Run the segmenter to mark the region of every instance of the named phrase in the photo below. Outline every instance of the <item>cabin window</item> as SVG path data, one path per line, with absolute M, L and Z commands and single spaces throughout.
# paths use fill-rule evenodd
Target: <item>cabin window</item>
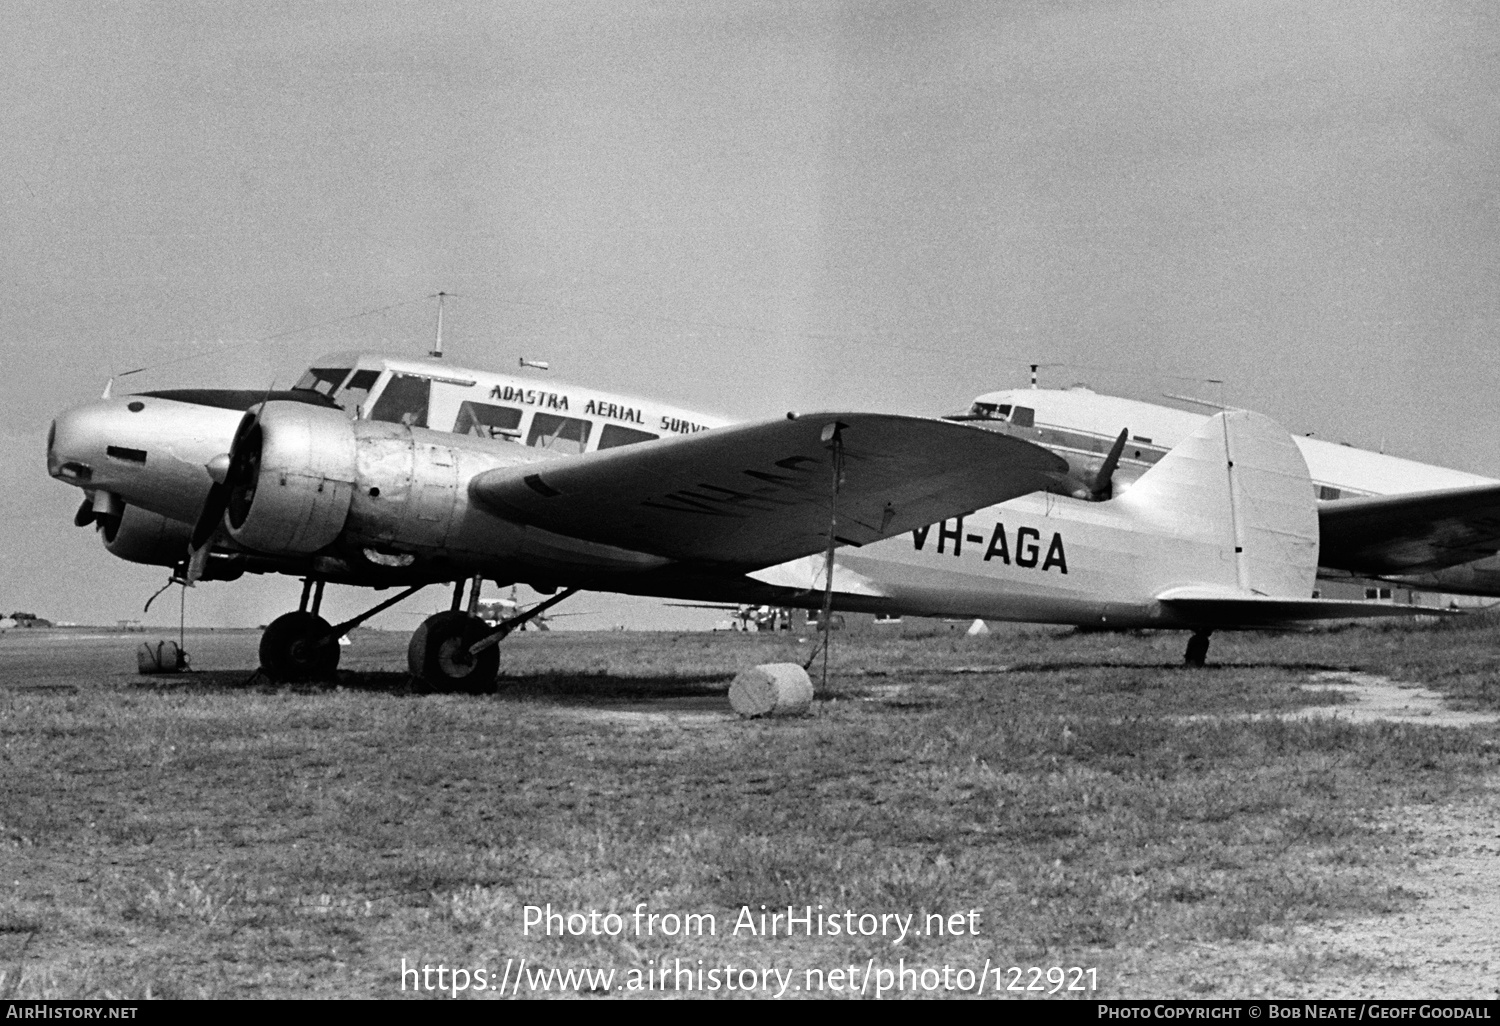
M 569 454 L 582 453 L 585 449 L 593 426 L 589 421 L 538 412 L 534 414 L 526 445 Z
M 1024 427 L 1030 427 L 1034 426 L 1034 409 L 1016 405 L 1011 417 L 1011 423 L 1017 426 Z
M 1320 484 L 1317 488 L 1317 498 L 1321 500 L 1335 500 L 1341 498 L 1342 493 L 1339 488 Z
M 396 374 L 381 393 L 369 415 L 370 420 L 404 424 L 411 427 L 426 427 L 431 386 L 429 378 L 416 375 Z
M 296 382 L 293 389 L 314 391 L 326 396 L 330 394 L 350 373 L 350 368 L 311 368 Z
M 515 440 L 520 436 L 519 427 L 523 412 L 519 409 L 465 400 L 460 406 L 458 415 L 453 429 L 454 433 L 494 439 Z
M 598 448 L 602 450 L 652 440 L 660 438 L 655 434 L 607 423 L 602 429 Z

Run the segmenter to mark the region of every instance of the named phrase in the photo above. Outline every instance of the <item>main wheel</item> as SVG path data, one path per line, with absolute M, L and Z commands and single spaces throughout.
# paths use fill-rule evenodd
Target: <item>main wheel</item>
M 261 670 L 273 680 L 285 682 L 331 679 L 340 660 L 340 646 L 329 635 L 331 628 L 326 620 L 309 612 L 292 612 L 277 618 L 264 631 L 258 648 Z
M 1184 660 L 1184 665 L 1191 667 L 1201 667 L 1205 665 L 1206 657 L 1209 647 L 1209 635 L 1205 633 L 1196 633 L 1189 639 L 1186 649 Z
M 477 694 L 495 690 L 499 661 L 498 647 L 493 646 L 472 657 L 467 648 L 488 633 L 489 628 L 483 621 L 459 611 L 437 613 L 423 622 L 412 635 L 408 651 L 408 664 L 411 673 L 430 689 L 441 691 L 449 690 Z

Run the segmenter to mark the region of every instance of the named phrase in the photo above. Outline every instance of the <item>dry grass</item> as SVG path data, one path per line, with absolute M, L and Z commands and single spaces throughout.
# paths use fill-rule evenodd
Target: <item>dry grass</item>
M 1392 724 L 1179 719 L 1183 713 L 1253 713 L 1342 700 L 1305 683 L 1315 670 L 1360 669 L 1420 680 L 1475 707 L 1497 707 L 1491 662 L 1498 629 L 1484 620 L 1455 625 L 1218 637 L 1208 671 L 1180 670 L 1181 636 L 1083 635 L 1053 629 L 1005 628 L 986 638 L 853 636 L 836 639 L 833 678 L 808 719 L 744 723 L 729 715 L 724 694 L 736 669 L 805 652 L 792 638 L 619 634 L 521 635 L 506 644 L 499 697 L 414 696 L 405 685 L 401 637 L 359 634 L 339 688 L 247 686 L 254 635 L 190 637 L 199 674 L 148 681 L 132 674 L 134 640 L 0 639 L 0 974 L 0 996 L 386 996 L 400 993 L 400 961 L 491 968 L 525 957 L 534 965 L 644 967 L 675 958 L 796 969 L 857 964 L 1099 966 L 1100 994 L 1121 993 L 1111 968 L 1154 947 L 1265 937 L 1300 923 L 1383 913 L 1411 902 L 1400 881 L 1411 841 L 1388 813 L 1475 792 L 1500 766 L 1495 729 L 1447 730 Z M 725 936 L 740 906 L 813 905 L 875 913 L 983 912 L 981 937 L 777 938 Z M 715 913 L 720 932 L 707 938 L 522 936 L 522 907 L 550 903 L 554 909 Z

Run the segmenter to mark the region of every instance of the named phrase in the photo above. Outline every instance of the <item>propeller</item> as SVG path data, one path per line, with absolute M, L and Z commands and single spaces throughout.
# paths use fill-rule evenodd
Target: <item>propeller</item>
M 242 485 L 248 479 L 250 495 L 253 499 L 254 479 L 257 475 L 261 449 L 257 407 L 244 414 L 236 429 L 229 452 L 215 457 L 205 465 L 212 482 L 190 537 L 186 582 L 191 584 L 202 578 L 212 546 L 212 541 L 227 511 L 233 515 L 232 504 L 237 507 L 241 522 L 250 502 L 242 497 L 245 489 Z
M 1129 431 L 1127 427 L 1121 431 L 1099 469 L 1095 474 L 1089 489 L 1088 500 L 1097 502 L 1109 499 L 1112 492 L 1112 480 L 1127 441 Z
M 1076 499 L 1094 502 L 1104 502 L 1112 497 L 1112 481 L 1128 438 L 1129 428 L 1120 432 L 1100 466 L 1092 473 L 1069 471 L 1055 479 L 1057 483 L 1056 491 Z
M 106 542 L 112 542 L 119 527 L 124 511 L 124 503 L 113 493 L 95 490 L 86 492 L 84 500 L 75 514 L 73 522 L 77 527 L 85 527 L 92 524 L 104 535 Z

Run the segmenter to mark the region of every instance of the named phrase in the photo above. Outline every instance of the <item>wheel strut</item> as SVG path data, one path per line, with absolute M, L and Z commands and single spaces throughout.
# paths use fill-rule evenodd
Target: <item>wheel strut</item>
M 468 651 L 471 656 L 477 656 L 497 644 L 512 632 L 539 615 L 577 592 L 579 587 L 571 587 L 536 605 L 522 614 L 502 621 L 481 638 L 470 645 Z

